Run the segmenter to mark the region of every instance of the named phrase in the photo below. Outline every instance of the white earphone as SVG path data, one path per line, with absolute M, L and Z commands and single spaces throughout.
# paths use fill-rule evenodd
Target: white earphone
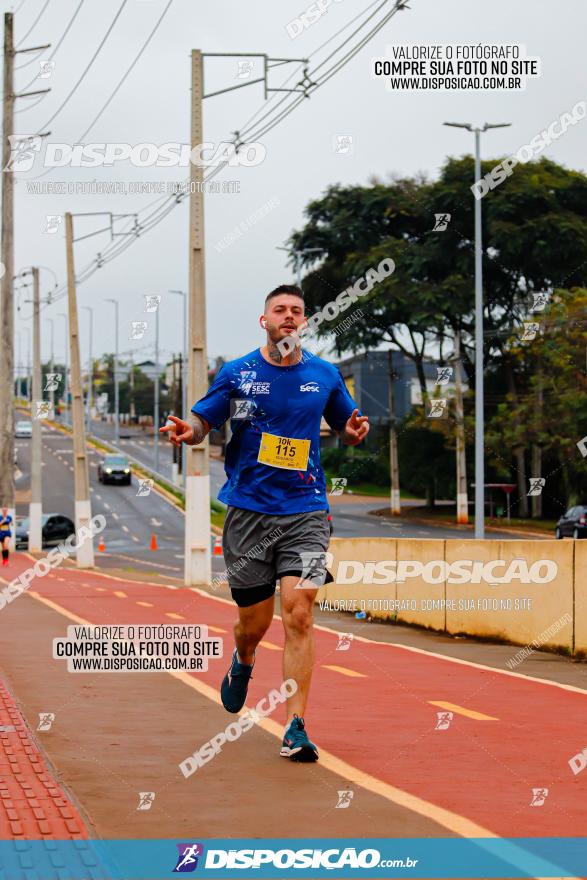
M 262 322 L 262 326 L 265 330 L 267 326 L 267 321 L 265 320 L 263 320 Z

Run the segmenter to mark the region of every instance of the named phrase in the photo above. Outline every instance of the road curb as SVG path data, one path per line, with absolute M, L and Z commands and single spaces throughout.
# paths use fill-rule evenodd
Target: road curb
M 505 532 L 526 537 L 535 537 L 546 538 L 553 537 L 542 531 L 524 530 L 509 527 L 495 526 L 485 526 L 485 531 L 498 532 Z M 472 531 L 474 526 L 460 526 L 452 521 L 440 520 L 442 521 L 423 518 L 418 518 L 409 516 L 409 522 L 416 524 L 422 524 L 436 526 L 441 526 L 459 529 L 463 531 Z M 369 511 L 368 514 L 372 516 L 377 516 L 382 519 L 394 520 L 396 517 L 387 516 L 383 516 L 374 511 Z

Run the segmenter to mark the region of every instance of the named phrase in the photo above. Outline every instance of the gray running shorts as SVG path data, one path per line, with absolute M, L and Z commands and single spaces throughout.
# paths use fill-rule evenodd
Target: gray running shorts
M 334 579 L 326 569 L 326 554 L 330 538 L 330 530 L 327 511 L 323 510 L 287 515 L 262 514 L 254 511 L 228 506 L 223 533 L 223 551 L 227 578 L 233 597 L 239 606 L 251 605 L 270 597 L 275 592 L 276 580 L 287 575 L 293 575 L 312 582 L 318 587 Z

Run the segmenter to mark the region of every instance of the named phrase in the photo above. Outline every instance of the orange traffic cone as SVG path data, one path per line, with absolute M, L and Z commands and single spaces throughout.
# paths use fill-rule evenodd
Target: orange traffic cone
M 153 552 L 154 551 L 158 550 L 158 547 L 155 533 L 152 533 L 151 538 L 150 548 Z
M 216 536 L 214 545 L 213 554 L 215 556 L 219 556 L 223 555 L 222 546 L 222 540 L 220 536 Z
M 101 552 L 105 552 L 105 543 L 103 537 L 100 537 L 100 538 L 98 546 L 98 551 Z

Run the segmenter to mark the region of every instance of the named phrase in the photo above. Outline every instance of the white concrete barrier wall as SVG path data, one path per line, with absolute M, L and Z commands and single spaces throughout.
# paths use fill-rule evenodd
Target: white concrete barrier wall
M 397 620 L 455 634 L 460 633 L 538 647 L 548 647 L 587 653 L 587 542 L 564 540 L 433 540 L 354 538 L 334 538 L 331 543 L 332 562 L 330 569 L 336 581 L 321 588 L 316 600 L 329 610 L 366 611 L 374 619 Z

